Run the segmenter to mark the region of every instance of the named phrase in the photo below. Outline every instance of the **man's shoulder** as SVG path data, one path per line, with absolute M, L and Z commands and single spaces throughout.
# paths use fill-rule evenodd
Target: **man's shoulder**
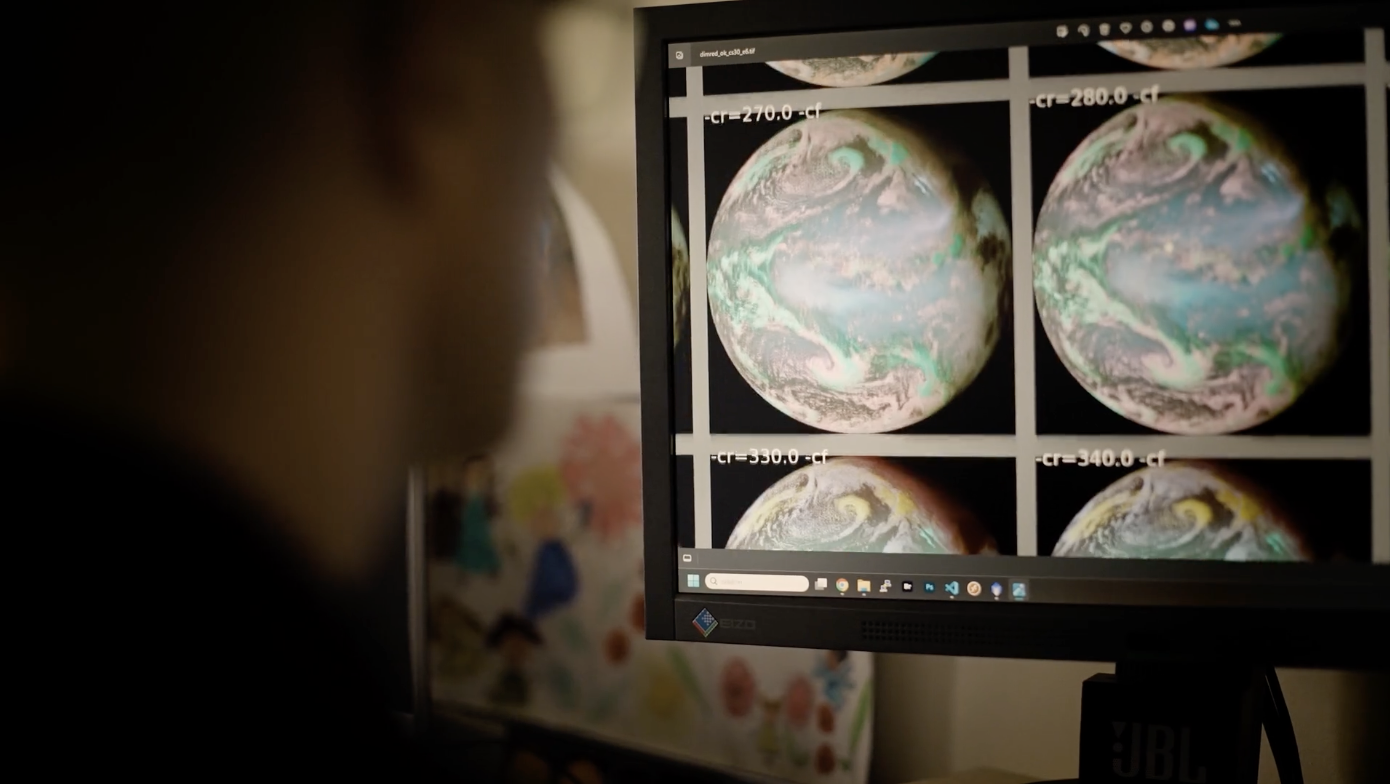
M 15 654 L 23 670 L 17 703 L 60 724 L 87 727 L 135 755 L 137 745 L 155 739 L 166 749 L 236 751 L 253 767 L 273 749 L 291 769 L 296 759 L 320 773 L 343 758 L 366 770 L 398 757 L 397 734 L 370 684 L 376 679 L 356 654 L 347 623 L 306 576 L 307 570 L 269 535 L 267 518 L 209 472 L 184 456 L 61 421 L 17 416 L 14 410 L 0 411 L 6 437 L 0 459 L 8 468 L 0 492 L 0 534 L 9 555 L 24 563 L 23 578 L 11 574 L 16 599 Z M 224 758 L 207 770 L 240 766 L 238 759 Z

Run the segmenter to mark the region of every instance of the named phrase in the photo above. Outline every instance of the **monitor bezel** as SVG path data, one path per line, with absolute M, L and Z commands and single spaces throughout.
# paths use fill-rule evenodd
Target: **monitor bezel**
M 1376 645 L 1390 626 L 1390 605 L 1341 611 L 1259 609 L 1231 606 L 1196 608 L 1032 604 L 1003 606 L 736 595 L 682 594 L 678 589 L 673 387 L 671 300 L 666 85 L 668 44 L 691 41 L 911 27 L 1050 20 L 1124 14 L 1167 14 L 1307 7 L 1308 2 L 1226 0 L 1218 9 L 1193 9 L 1193 3 L 1069 0 L 1044 6 L 1012 0 L 979 0 L 966 4 L 928 4 L 907 0 L 846 4 L 837 0 L 744 0 L 637 9 L 636 149 L 641 366 L 646 634 L 651 639 L 928 654 L 1106 661 L 1125 659 L 1255 659 L 1272 665 L 1361 669 L 1390 669 L 1390 659 Z M 1387 10 L 1377 3 L 1348 3 L 1364 13 L 1367 26 L 1387 27 Z M 705 608 L 724 623 L 708 638 L 690 622 Z M 1390 593 L 1390 566 L 1379 566 L 1374 589 Z

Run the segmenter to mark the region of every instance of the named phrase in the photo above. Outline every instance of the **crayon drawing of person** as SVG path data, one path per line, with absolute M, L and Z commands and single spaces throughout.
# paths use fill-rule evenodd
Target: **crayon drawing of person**
M 430 640 L 438 652 L 438 674 L 446 680 L 466 680 L 481 671 L 484 663 L 485 631 L 481 623 L 468 608 L 450 599 L 443 599 L 436 603 L 431 614 L 429 629 Z
M 429 495 L 428 504 L 426 508 L 427 540 L 431 560 L 447 562 L 455 561 L 460 548 L 460 522 L 463 501 L 457 487 L 445 486 L 437 486 Z
M 498 618 L 489 631 L 487 639 L 487 647 L 498 652 L 502 661 L 502 671 L 488 695 L 489 702 L 501 707 L 523 707 L 530 701 L 530 683 L 526 671 L 534 649 L 542 645 L 543 641 L 533 624 L 527 619 L 508 613 Z
M 848 651 L 825 651 L 822 658 L 815 663 L 812 676 L 822 681 L 823 696 L 836 712 L 842 709 L 844 703 L 854 686 L 851 676 Z
M 459 519 L 460 523 L 456 563 L 462 575 L 484 575 L 495 578 L 500 570 L 501 562 L 493 537 L 492 527 L 497 511 L 495 496 L 493 470 L 490 459 L 484 456 L 470 458 L 464 466 L 462 502 Z
M 509 492 L 509 512 L 512 519 L 526 523 L 535 537 L 537 544 L 525 597 L 523 614 L 529 621 L 536 622 L 571 603 L 579 591 L 578 573 L 565 534 L 566 493 L 563 482 L 558 472 L 552 468 L 537 468 L 523 474 L 515 480 Z
M 762 712 L 761 726 L 758 732 L 756 745 L 765 762 L 769 766 L 776 762 L 782 751 L 782 745 L 778 730 L 777 722 L 781 712 L 782 699 L 771 699 L 760 696 L 759 701 Z

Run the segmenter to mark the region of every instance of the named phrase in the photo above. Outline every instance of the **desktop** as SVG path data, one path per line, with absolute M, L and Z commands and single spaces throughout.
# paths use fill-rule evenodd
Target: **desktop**
M 933 654 L 1165 663 L 1384 668 L 1390 615 L 1390 225 L 1385 8 L 1380 4 L 1238 4 L 1205 10 L 1163 3 L 833 2 L 747 1 L 640 9 L 636 99 L 647 636 L 655 639 Z

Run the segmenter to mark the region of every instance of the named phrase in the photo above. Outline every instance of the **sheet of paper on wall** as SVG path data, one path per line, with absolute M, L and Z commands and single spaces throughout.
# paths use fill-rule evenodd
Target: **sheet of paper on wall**
M 603 402 L 528 397 L 509 440 L 489 457 L 426 471 L 431 692 L 436 703 L 504 716 L 513 716 L 688 760 L 794 780 L 854 784 L 866 781 L 872 732 L 873 661 L 867 654 L 660 642 L 644 640 L 639 407 L 635 402 Z
M 637 326 L 634 307 L 613 245 L 592 207 L 557 169 L 551 176 L 552 196 L 546 220 L 538 237 L 544 272 L 538 297 L 538 329 L 523 370 L 522 387 L 533 396 L 595 399 L 610 397 L 635 398 L 639 391 Z

